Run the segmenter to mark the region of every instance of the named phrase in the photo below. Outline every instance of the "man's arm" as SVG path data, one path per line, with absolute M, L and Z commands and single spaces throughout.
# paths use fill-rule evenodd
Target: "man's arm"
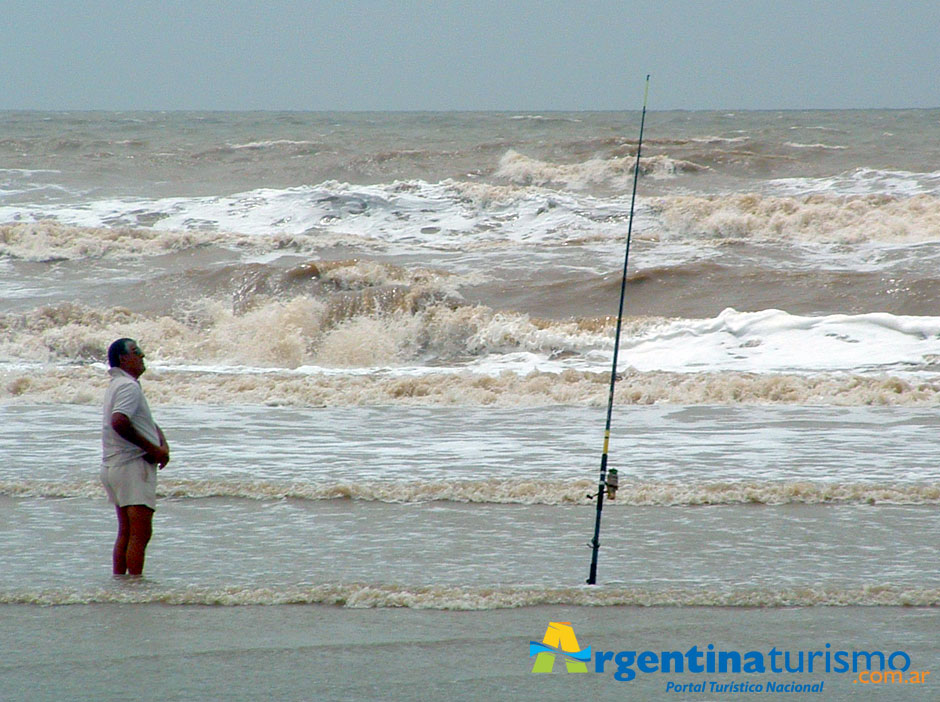
M 111 426 L 121 437 L 144 450 L 149 460 L 162 468 L 169 462 L 169 449 L 162 431 L 157 427 L 161 442 L 159 446 L 151 442 L 134 428 L 129 417 L 121 412 L 114 412 L 111 416 Z

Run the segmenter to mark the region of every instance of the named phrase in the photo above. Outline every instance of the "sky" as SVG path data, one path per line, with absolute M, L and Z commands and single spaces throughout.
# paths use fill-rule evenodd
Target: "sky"
M 940 0 L 329 0 L 0 0 L 0 109 L 217 110 L 619 110 L 641 107 L 645 75 L 651 74 L 649 109 L 811 109 L 939 107 L 940 95 Z

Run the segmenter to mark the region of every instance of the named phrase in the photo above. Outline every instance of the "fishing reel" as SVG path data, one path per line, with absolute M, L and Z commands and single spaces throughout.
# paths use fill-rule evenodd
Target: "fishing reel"
M 616 497 L 616 493 L 619 488 L 619 477 L 617 469 L 608 469 L 605 482 L 607 498 L 613 501 Z
M 612 500 L 616 499 L 616 494 L 619 488 L 619 477 L 617 469 L 611 468 L 606 473 L 604 488 L 608 499 Z M 590 494 L 586 496 L 592 500 L 598 497 L 598 495 Z

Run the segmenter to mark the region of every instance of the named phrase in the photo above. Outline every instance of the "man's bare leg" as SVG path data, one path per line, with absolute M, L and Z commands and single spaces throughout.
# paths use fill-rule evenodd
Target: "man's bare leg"
M 122 507 L 116 506 L 116 511 L 118 523 L 118 531 L 112 554 L 113 570 L 113 575 L 126 575 L 127 571 L 126 556 L 130 530 L 129 520 L 127 514 L 127 507 Z
M 133 576 L 140 576 L 143 570 L 145 557 L 145 551 L 152 534 L 152 522 L 153 510 L 143 505 L 131 505 L 124 507 L 118 508 L 119 533 L 115 545 L 113 560 L 113 572 L 118 575 L 125 574 Z

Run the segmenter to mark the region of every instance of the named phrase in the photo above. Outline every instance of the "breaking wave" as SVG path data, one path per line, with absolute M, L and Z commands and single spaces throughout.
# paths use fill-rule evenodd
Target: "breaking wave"
M 680 606 L 731 607 L 905 606 L 930 607 L 940 605 L 940 588 L 899 587 L 890 584 L 861 586 L 853 588 L 813 587 L 736 589 L 682 588 L 651 589 L 608 586 L 556 587 L 499 586 L 491 587 L 430 586 L 426 587 L 360 583 L 281 586 L 177 587 L 157 588 L 142 580 L 141 585 L 81 590 L 71 588 L 0 591 L 0 604 L 24 604 L 49 606 L 112 603 L 230 606 L 298 604 L 317 604 L 359 609 L 399 608 L 466 611 L 479 611 L 550 605 L 610 607 L 676 607 Z
M 70 303 L 44 307 L 21 314 L 0 315 L 0 360 L 39 362 L 85 362 L 103 359 L 111 339 L 129 335 L 146 343 L 155 365 L 182 365 L 195 370 L 227 370 L 241 365 L 272 369 L 294 369 L 309 365 L 327 368 L 388 368 L 417 361 L 434 364 L 449 360 L 464 361 L 492 354 L 528 352 L 549 354 L 576 353 L 613 346 L 603 321 L 544 322 L 519 313 L 499 313 L 483 306 L 464 305 L 449 298 L 444 279 L 440 285 L 404 284 L 357 285 L 352 282 L 358 274 L 369 274 L 363 266 L 327 273 L 330 292 L 319 296 L 297 296 L 284 301 L 253 297 L 234 305 L 215 300 L 199 300 L 174 315 L 147 316 L 120 308 L 96 309 Z
M 519 186 L 562 187 L 578 191 L 589 190 L 601 186 L 625 192 L 632 188 L 636 162 L 635 155 L 609 158 L 594 158 L 580 163 L 564 164 L 546 162 L 528 157 L 513 150 L 508 150 L 501 159 L 496 177 Z M 690 161 L 675 159 L 665 155 L 657 155 L 640 159 L 640 174 L 660 180 L 673 178 L 682 173 L 695 173 L 709 168 Z
M 609 386 L 609 373 L 578 371 L 481 374 L 467 371 L 435 372 L 433 368 L 413 375 L 382 370 L 361 374 L 318 372 L 247 372 L 243 369 L 169 372 L 151 369 L 145 379 L 148 397 L 152 405 L 249 404 L 292 407 L 396 405 L 518 407 L 561 405 L 604 406 Z M 616 405 L 778 405 L 924 407 L 940 404 L 940 381 L 914 380 L 891 376 L 877 377 L 837 374 L 807 376 L 787 374 L 713 373 L 696 374 L 626 371 L 616 383 L 615 401 Z M 0 402 L 33 403 L 98 404 L 105 379 L 102 367 L 77 366 L 44 370 L 17 368 L 0 369 Z
M 763 187 L 767 190 L 776 194 L 802 196 L 817 194 L 860 196 L 881 194 L 899 197 L 911 197 L 921 195 L 930 195 L 937 196 L 940 192 L 940 171 L 928 172 L 917 172 L 863 168 L 857 168 L 850 171 L 827 177 L 797 177 L 773 179 L 766 182 Z M 820 145 L 811 146 L 826 148 Z
M 620 241 L 630 213 L 630 198 L 620 195 L 602 198 L 576 192 L 591 186 L 632 178 L 633 161 L 629 158 L 592 161 L 573 165 L 547 164 L 510 152 L 499 167 L 503 185 L 448 180 L 437 183 L 413 181 L 374 185 L 351 185 L 332 181 L 313 186 L 251 191 L 228 196 L 97 202 L 79 206 L 0 207 L 0 252 L 0 256 L 37 261 L 153 256 L 200 247 L 214 246 L 258 252 L 286 251 L 309 252 L 321 247 L 345 245 L 384 250 L 464 251 L 508 245 L 534 247 Z M 674 195 L 640 199 L 637 204 L 638 228 L 645 238 L 662 242 L 797 242 L 807 244 L 911 244 L 940 241 L 940 201 L 936 193 L 907 193 L 900 187 L 888 192 L 838 194 L 839 186 L 790 180 L 773 182 L 766 193 L 736 193 L 717 195 Z M 661 177 L 696 169 L 696 165 L 653 156 L 643 166 Z
M 545 189 L 449 180 L 433 183 L 413 180 L 373 185 L 358 185 L 329 181 L 313 186 L 256 190 L 224 196 L 96 201 L 80 205 L 0 206 L 0 223 L 7 223 L 0 254 L 31 257 L 41 261 L 57 257 L 60 248 L 70 255 L 113 253 L 148 253 L 160 245 L 177 246 L 172 236 L 147 242 L 147 235 L 132 231 L 146 227 L 167 232 L 187 232 L 198 241 L 209 243 L 245 242 L 223 232 L 262 238 L 286 238 L 296 245 L 329 245 L 346 240 L 395 248 L 429 247 L 438 250 L 457 250 L 510 243 L 530 245 L 555 244 L 587 238 L 614 238 L 620 233 L 615 223 L 627 221 L 630 204 L 621 199 L 607 200 Z M 50 231 L 49 223 L 91 230 L 86 232 Z M 106 227 L 118 230 L 116 235 L 98 231 Z M 38 229 L 9 226 L 42 224 Z
M 837 196 L 820 194 L 797 197 L 772 196 L 749 193 L 717 196 L 683 196 L 654 198 L 650 204 L 661 223 L 660 237 L 687 240 L 703 239 L 710 240 L 789 241 L 811 243 L 912 243 L 940 241 L 940 199 L 932 195 L 918 195 L 911 197 L 884 195 Z
M 233 498 L 255 500 L 346 500 L 406 504 L 440 501 L 445 502 L 486 504 L 560 505 L 591 504 L 589 493 L 596 492 L 596 483 L 589 480 L 473 480 L 397 482 L 369 481 L 326 483 L 287 483 L 274 481 L 161 479 L 157 490 L 159 496 L 184 499 Z M 767 505 L 799 504 L 940 505 L 940 484 L 895 484 L 797 481 L 742 481 L 708 483 L 624 482 L 614 499 L 606 501 L 607 507 L 644 506 Z M 0 495 L 15 497 L 90 498 L 103 497 L 104 491 L 96 480 L 61 482 L 32 480 L 0 481 Z
M 549 402 L 591 402 L 600 374 L 609 372 L 613 343 L 611 318 L 548 320 L 463 302 L 459 290 L 474 277 L 350 260 L 309 262 L 286 270 L 255 268 L 243 271 L 229 302 L 205 298 L 180 303 L 173 312 L 149 314 L 64 303 L 0 315 L 0 371 L 11 383 L 24 370 L 17 394 L 49 385 L 29 371 L 29 363 L 84 364 L 102 361 L 112 339 L 130 335 L 145 344 L 153 366 L 149 381 L 164 380 L 182 399 L 208 376 L 237 376 L 247 392 L 253 384 L 317 385 L 329 393 L 330 378 L 321 378 L 339 369 L 369 375 L 356 381 L 397 394 L 419 393 L 429 397 L 477 384 L 498 393 L 519 391 L 540 394 Z M 742 313 L 729 308 L 710 320 L 628 317 L 623 327 L 620 399 L 634 403 L 760 401 L 884 403 L 876 394 L 889 390 L 895 400 L 919 402 L 936 396 L 934 377 L 940 353 L 940 318 L 873 313 L 857 315 L 796 316 L 776 309 Z M 70 373 L 76 382 L 87 377 L 83 370 L 51 369 L 60 383 Z M 212 378 L 224 387 L 224 377 Z
M 410 375 L 386 370 L 359 374 L 319 372 L 247 372 L 243 369 L 169 372 L 151 369 L 144 380 L 151 405 L 248 404 L 293 407 L 394 405 L 512 407 L 564 405 L 603 406 L 607 400 L 610 373 L 577 371 L 483 374 L 466 371 L 436 372 L 432 369 Z M 845 374 L 797 375 L 788 374 L 623 372 L 615 388 L 616 405 L 773 405 L 926 407 L 940 404 L 940 381 L 914 380 L 891 376 L 871 377 Z M 18 368 L 0 369 L 0 403 L 58 403 L 93 405 L 99 403 L 105 378 L 102 367 L 78 366 L 45 370 Z
M 0 256 L 40 262 L 105 258 L 128 258 L 159 255 L 212 245 L 235 247 L 257 245 L 247 237 L 216 232 L 164 231 L 141 227 L 77 227 L 50 220 L 0 225 Z
M 301 254 L 314 252 L 323 247 L 338 246 L 354 246 L 367 250 L 375 248 L 376 242 L 352 234 L 334 233 L 321 233 L 315 237 L 300 233 L 273 232 L 269 236 L 261 237 L 209 229 L 173 229 L 151 228 L 140 222 L 133 225 L 107 226 L 75 226 L 52 219 L 0 225 L 0 257 L 40 262 L 98 259 L 138 259 L 213 247 L 243 252 L 251 256 L 294 253 Z

